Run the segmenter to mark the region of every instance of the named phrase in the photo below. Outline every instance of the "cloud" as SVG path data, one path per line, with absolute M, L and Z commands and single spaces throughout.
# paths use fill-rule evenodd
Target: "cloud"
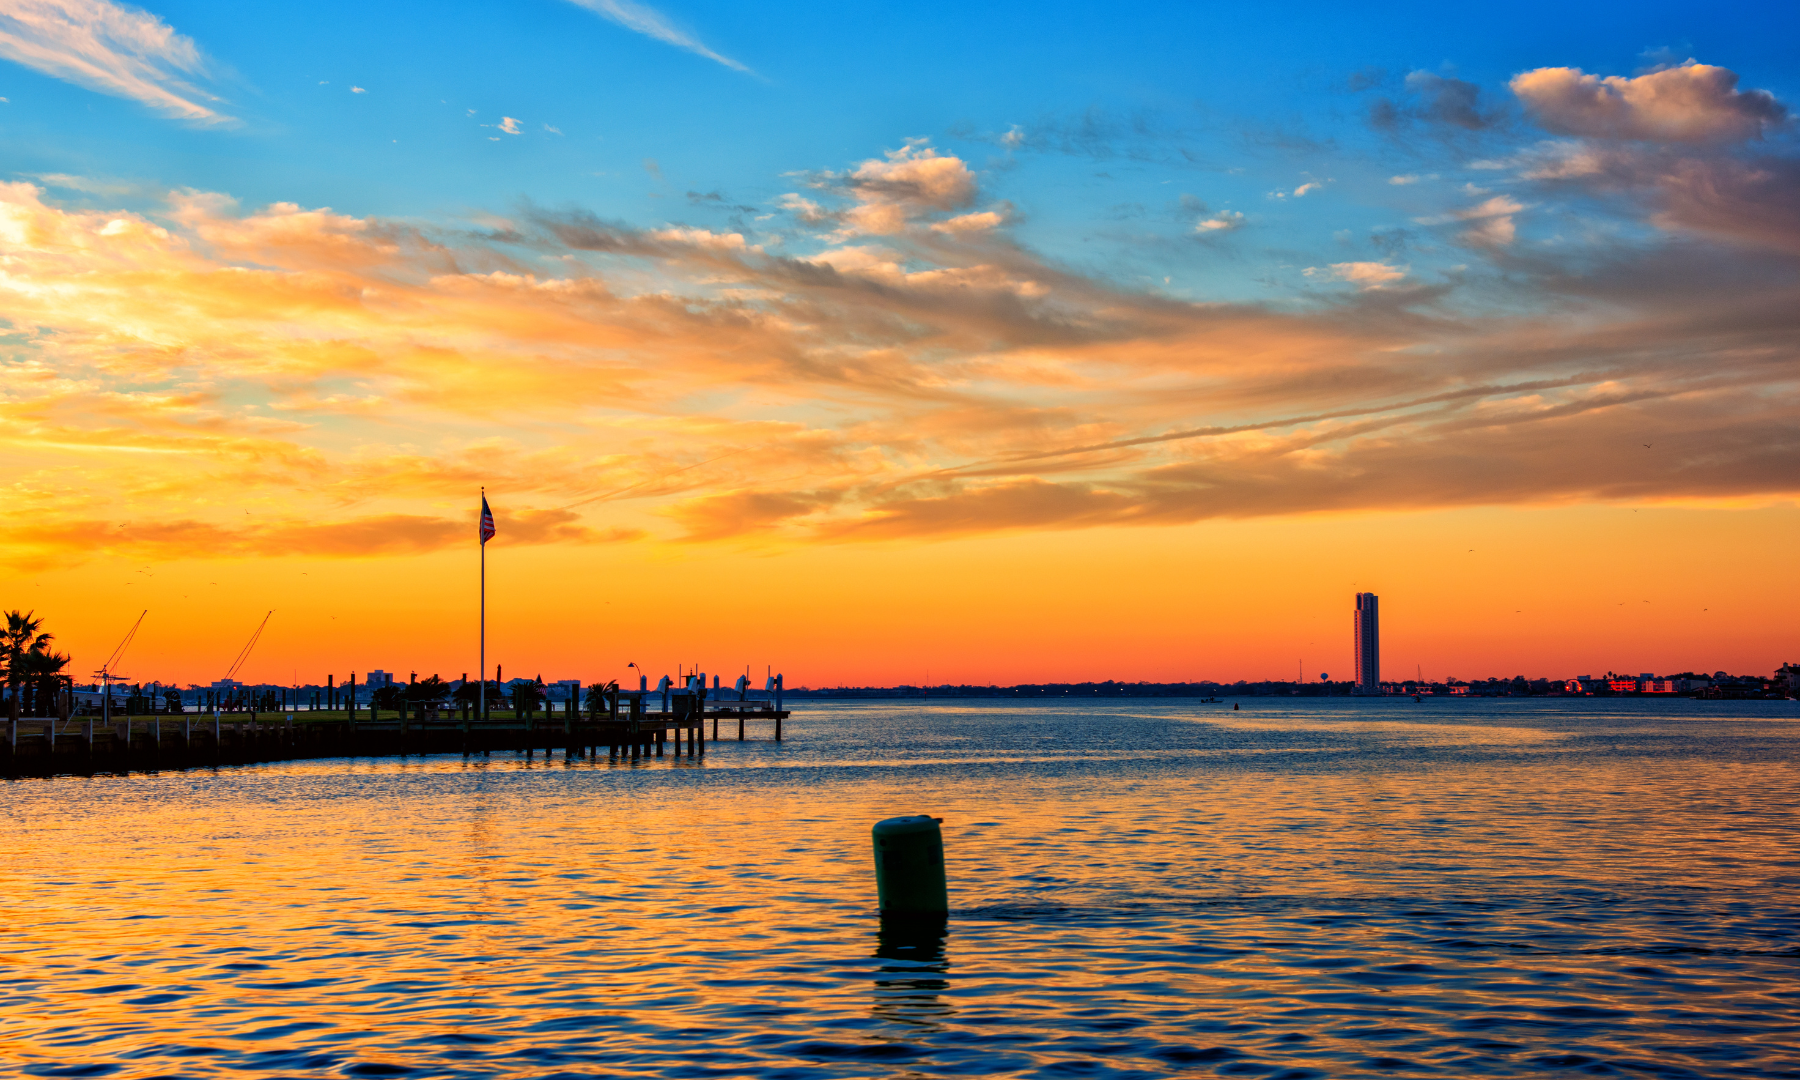
M 885 158 L 866 160 L 841 182 L 861 204 L 844 215 L 845 224 L 853 231 L 880 235 L 900 232 L 912 218 L 931 211 L 952 211 L 969 205 L 978 191 L 975 177 L 958 157 L 943 155 L 931 147 L 915 142 L 887 154 Z
M 1479 130 L 1492 126 L 1496 119 L 1479 108 L 1480 89 L 1476 84 L 1423 71 L 1413 71 L 1405 78 L 1405 86 L 1423 99 L 1422 117 L 1430 121 L 1455 126 L 1470 130 Z
M 1511 88 L 1539 124 L 1555 133 L 1603 139 L 1636 140 L 1666 143 L 1733 143 L 1762 138 L 1768 131 L 1787 122 L 1789 111 L 1766 90 L 1738 91 L 1738 75 L 1725 68 L 1690 62 L 1635 77 L 1589 75 L 1576 68 L 1541 68 L 1519 74 L 1510 81 Z
M 1323 185 L 1332 181 L 1309 181 L 1298 186 L 1290 192 L 1278 190 L 1269 193 L 1269 197 L 1275 199 L 1300 198 L 1314 191 L 1322 190 Z
M 1202 219 L 1195 224 L 1194 231 L 1202 235 L 1216 235 L 1236 230 L 1243 227 L 1246 221 L 1245 215 L 1240 212 L 1226 210 Z
M 196 87 L 191 80 L 206 77 L 208 65 L 196 44 L 147 11 L 103 0 L 0 0 L 0 56 L 57 78 L 112 96 L 135 100 L 164 115 L 204 124 L 224 123 L 232 119 L 215 109 L 220 99 Z
M 364 94 L 368 92 L 365 88 L 354 85 L 350 87 L 350 92 L 354 94 Z
M 521 133 L 520 122 L 518 119 L 510 117 L 503 117 L 501 123 L 497 125 L 498 129 L 508 134 L 517 135 Z
M 930 225 L 933 231 L 951 234 L 960 234 L 982 232 L 998 228 L 1007 221 L 1010 208 L 998 211 L 987 211 L 956 216 Z
M 69 559 L 108 555 L 159 561 L 193 557 L 197 552 L 213 558 L 262 558 L 292 556 L 351 558 L 423 554 L 463 547 L 473 534 L 470 521 L 431 516 L 388 513 L 345 519 L 323 524 L 297 520 L 258 521 L 245 525 L 228 525 L 200 520 L 134 521 L 123 524 L 112 520 L 79 519 L 18 529 L 10 542 L 23 568 L 40 569 L 67 563 Z M 596 530 L 577 524 L 575 514 L 556 510 L 524 510 L 500 516 L 494 544 L 537 545 L 556 543 L 628 543 L 647 537 L 643 530 L 624 528 Z
M 1517 234 L 1514 216 L 1529 208 L 1509 195 L 1495 195 L 1474 206 L 1442 215 L 1416 218 L 1419 224 L 1438 225 L 1456 222 L 1472 223 L 1459 237 L 1463 242 L 1479 246 L 1503 246 L 1511 243 Z
M 865 160 L 847 173 L 824 172 L 808 176 L 811 187 L 853 201 L 847 208 L 832 209 L 796 193 L 783 194 L 777 204 L 807 224 L 836 223 L 840 238 L 855 235 L 893 236 L 903 233 L 920 219 L 964 209 L 973 203 L 979 191 L 976 176 L 958 156 L 942 154 L 918 138 L 882 157 Z M 1011 208 L 963 215 L 929 224 L 939 233 L 961 233 L 989 229 L 1001 223 Z
M 1501 121 L 1498 112 L 1482 109 L 1480 103 L 1480 87 L 1474 83 L 1418 69 L 1405 76 L 1404 87 L 1417 98 L 1413 104 L 1401 104 L 1384 97 L 1374 99 L 1369 106 L 1369 123 L 1378 129 L 1397 132 L 1411 121 L 1418 121 L 1444 128 L 1456 128 L 1472 132 L 1492 128 Z
M 1753 247 L 1767 248 L 1800 255 L 1800 163 L 1789 159 L 1731 160 L 1711 161 L 1689 158 L 1667 166 L 1658 175 L 1654 194 L 1655 222 L 1663 227 L 1703 233 Z
M 1408 174 L 1391 176 L 1388 182 L 1390 185 L 1403 186 L 1439 179 L 1438 174 Z
M 668 515 L 684 527 L 686 541 L 702 541 L 751 536 L 813 513 L 827 500 L 799 494 L 752 491 L 740 491 L 697 498 L 679 503 L 670 508 Z
M 1545 142 L 1495 166 L 1516 169 L 1518 177 L 1553 195 L 1575 191 L 1623 205 L 1624 212 L 1666 231 L 1706 237 L 1740 247 L 1800 253 L 1800 165 L 1793 158 L 1770 155 L 1745 156 L 1740 149 L 1718 145 L 1665 145 L 1574 139 Z
M 872 506 L 857 518 L 833 522 L 820 536 L 838 542 L 992 534 L 1003 531 L 1166 525 L 1307 511 L 1353 511 L 1377 504 L 1396 510 L 1525 502 L 1539 505 L 1607 500 L 1669 500 L 1704 492 L 1723 500 L 1795 486 L 1779 476 L 1800 466 L 1800 441 L 1782 430 L 1781 414 L 1749 397 L 1729 395 L 1691 404 L 1694 414 L 1667 407 L 1630 408 L 1622 402 L 1494 416 L 1494 424 L 1424 424 L 1404 438 L 1367 438 L 1341 449 L 1321 450 L 1313 439 L 1283 440 L 1246 453 L 1198 458 L 1110 482 L 1032 478 L 974 484 L 951 492 L 896 498 Z M 1632 433 L 1648 422 L 1667 437 L 1734 448 L 1716 460 L 1686 451 L 1673 466 L 1649 460 Z M 1720 428 L 1732 408 L 1743 408 L 1741 436 L 1726 436 Z
M 1177 298 L 1124 273 L 1091 271 L 1040 255 L 995 222 L 967 163 L 919 144 L 807 178 L 770 234 L 671 223 L 646 229 L 579 210 L 529 207 L 429 225 L 282 202 L 249 209 L 218 193 L 182 191 L 147 209 L 107 208 L 104 183 L 89 183 L 91 209 L 60 206 L 33 183 L 0 184 L 0 299 L 14 342 L 0 359 L 0 458 L 9 464 L 8 504 L 31 531 L 0 535 L 0 557 L 13 563 L 135 549 L 247 558 L 317 543 L 351 556 L 466 543 L 472 523 L 452 511 L 481 482 L 500 492 L 503 542 L 812 544 L 1439 505 L 1541 504 L 1593 499 L 1766 500 L 1800 497 L 1800 395 L 1791 348 L 1800 331 L 1797 177 L 1787 161 L 1583 142 L 1592 165 L 1562 179 L 1494 178 L 1532 191 L 1469 198 L 1424 221 L 1480 245 L 1493 273 L 1425 274 L 1434 245 L 1392 230 L 1371 236 L 1369 253 L 1272 281 L 1269 302 Z M 1513 220 L 1533 206 L 1567 223 L 1596 204 L 1634 224 L 1578 251 L 1514 241 Z M 1215 234 L 1243 221 L 1183 200 L 1178 221 Z M 894 232 L 850 226 L 850 215 L 872 207 L 895 215 Z
M 630 30 L 688 51 L 744 73 L 754 74 L 750 68 L 707 47 L 691 35 L 675 28 L 664 15 L 647 5 L 627 0 L 570 0 L 570 1 Z
M 1310 266 L 1303 271 L 1306 276 L 1349 282 L 1365 289 L 1379 289 L 1405 278 L 1407 271 L 1382 262 L 1366 261 L 1332 263 L 1327 270 Z

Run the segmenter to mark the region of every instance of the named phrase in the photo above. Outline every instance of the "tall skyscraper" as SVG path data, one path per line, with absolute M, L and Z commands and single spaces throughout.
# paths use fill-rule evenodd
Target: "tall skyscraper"
M 1356 694 L 1380 694 L 1380 664 L 1378 598 L 1374 593 L 1357 593 L 1355 597 L 1354 628 L 1356 667 Z

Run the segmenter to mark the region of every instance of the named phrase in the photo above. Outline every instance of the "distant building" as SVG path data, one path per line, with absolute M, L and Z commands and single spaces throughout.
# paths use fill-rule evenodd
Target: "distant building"
M 368 672 L 365 679 L 365 685 L 370 688 L 379 688 L 393 684 L 393 674 L 380 669 L 375 669 Z
M 1380 669 L 1378 597 L 1372 593 L 1357 593 L 1355 597 L 1354 630 L 1355 662 L 1355 694 L 1381 694 Z

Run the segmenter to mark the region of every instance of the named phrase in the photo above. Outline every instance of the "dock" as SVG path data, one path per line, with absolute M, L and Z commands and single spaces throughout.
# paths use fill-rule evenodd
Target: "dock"
M 542 716 L 483 718 L 437 715 L 443 710 L 421 710 L 426 715 L 344 716 L 319 719 L 307 712 L 249 713 L 173 713 L 119 717 L 28 718 L 6 721 L 6 743 L 0 747 L 0 775 L 17 777 L 84 773 L 173 770 L 320 758 L 521 752 L 575 760 L 648 761 L 666 757 L 703 761 L 708 742 L 748 740 L 753 725 L 777 742 L 789 713 L 766 702 L 694 702 L 699 708 L 647 711 L 645 695 L 624 693 L 606 709 Z M 679 696 L 672 705 L 691 701 Z

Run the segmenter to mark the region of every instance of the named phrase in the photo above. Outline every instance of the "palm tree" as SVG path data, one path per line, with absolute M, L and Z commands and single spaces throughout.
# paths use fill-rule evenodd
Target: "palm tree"
M 27 674 L 24 658 L 30 653 L 47 651 L 52 635 L 41 631 L 42 618 L 35 617 L 35 611 L 22 613 L 15 609 L 6 614 L 5 630 L 0 630 L 0 649 L 3 653 L 7 688 L 11 703 L 10 717 L 16 721 L 20 715 L 20 690 Z
M 450 686 L 435 673 L 427 679 L 411 683 L 405 687 L 405 695 L 408 709 L 415 712 L 425 708 L 435 709 L 451 692 Z
M 511 688 L 512 705 L 516 716 L 528 718 L 544 700 L 542 680 L 528 680 L 520 679 L 514 681 Z
M 67 655 L 50 651 L 47 647 L 39 648 L 35 647 L 16 660 L 20 689 L 31 692 L 34 714 L 46 716 L 56 715 L 55 694 L 62 680 L 61 675 L 70 659 Z
M 592 715 L 597 715 L 609 707 L 608 694 L 619 691 L 619 685 L 616 679 L 603 685 L 596 684 L 589 687 L 586 696 L 586 705 Z
M 410 702 L 425 704 L 433 704 L 446 698 L 450 693 L 450 686 L 434 673 L 430 678 L 406 685 L 406 697 Z
M 392 709 L 398 712 L 402 712 L 405 693 L 405 684 L 381 686 L 371 694 L 371 719 L 375 718 L 379 709 Z

